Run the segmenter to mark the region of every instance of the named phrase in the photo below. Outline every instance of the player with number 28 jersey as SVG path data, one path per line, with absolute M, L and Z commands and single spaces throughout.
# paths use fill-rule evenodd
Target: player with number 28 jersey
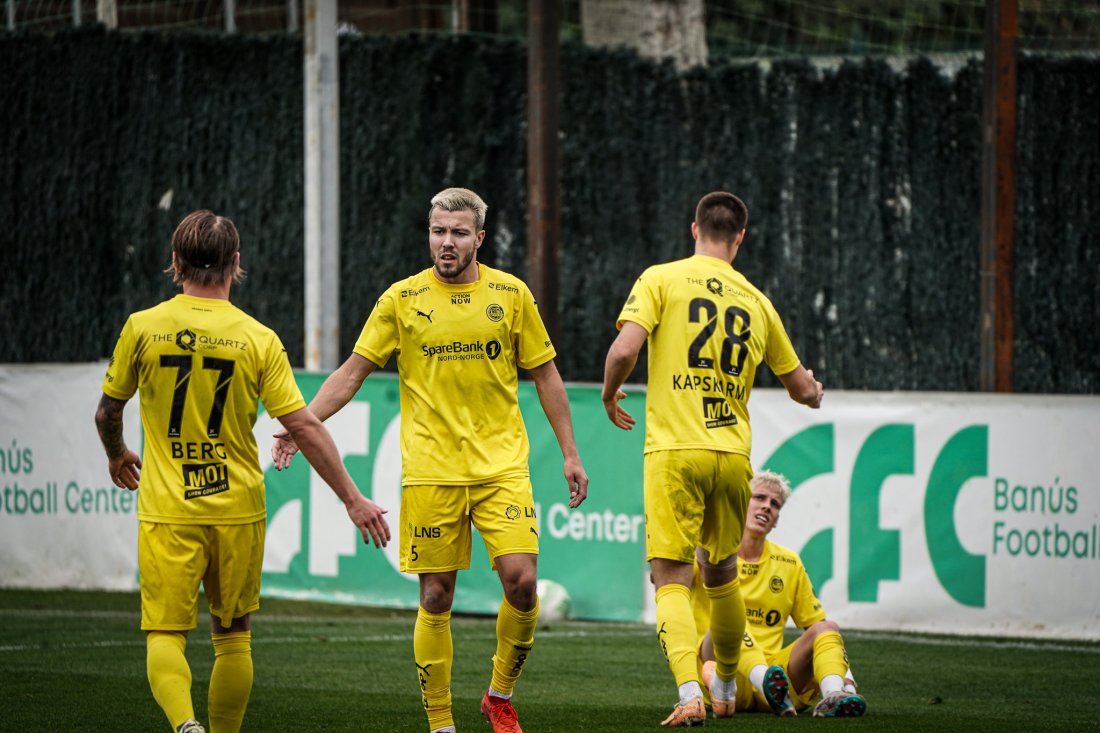
M 645 452 L 673 449 L 709 449 L 749 455 L 752 444 L 747 404 L 758 364 L 763 361 L 778 375 L 793 371 L 800 363 L 777 312 L 768 299 L 728 262 L 713 257 L 694 255 L 687 258 L 647 268 L 637 280 L 619 316 L 617 326 L 628 320 L 641 324 L 649 333 L 649 349 Z

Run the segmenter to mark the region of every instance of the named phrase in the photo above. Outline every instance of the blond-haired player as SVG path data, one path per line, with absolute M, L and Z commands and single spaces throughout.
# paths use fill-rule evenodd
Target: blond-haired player
M 827 618 L 798 553 L 766 539 L 777 524 L 781 510 L 792 493 L 786 477 L 770 471 L 759 471 L 752 479 L 748 514 L 737 561 L 747 616 L 745 645 L 738 676 L 750 679 L 752 692 L 738 690 L 738 709 L 771 710 L 784 717 L 813 706 L 814 717 L 859 717 L 866 711 L 866 702 L 857 692 L 838 624 Z M 712 674 L 715 664 L 709 637 L 704 637 L 700 649 L 704 680 Z M 709 627 L 706 599 L 696 598 L 696 618 L 701 630 Z M 784 645 L 784 630 L 790 618 L 803 632 L 790 644 Z
M 123 326 L 104 379 L 95 421 L 108 458 L 109 473 L 116 486 L 138 491 L 138 548 L 143 628 L 147 633 L 147 674 L 153 694 L 174 729 L 182 733 L 203 733 L 204 727 L 196 720 L 191 698 L 191 672 L 184 654 L 188 631 L 196 627 L 200 581 L 209 606 L 215 659 L 209 685 L 208 712 L 211 733 L 235 733 L 241 726 L 253 682 L 250 617 L 258 608 L 266 519 L 264 483 L 253 432 L 258 402 L 292 434 L 315 469 L 340 498 L 364 539 L 383 547 L 391 536 L 381 508 L 363 496 L 347 473 L 330 434 L 305 405 L 278 335 L 229 302 L 230 287 L 241 278 L 239 234 L 231 219 L 200 209 L 183 218 L 172 236 L 170 274 L 184 292 L 152 308 L 132 314 Z M 122 436 L 124 406 L 138 392 L 145 445 L 143 458 L 127 447 Z
M 454 732 L 450 683 L 453 657 L 450 620 L 458 569 L 469 568 L 472 527 L 479 531 L 503 587 L 491 681 L 480 707 L 496 733 L 521 733 L 510 696 L 532 648 L 537 617 L 537 523 L 528 463 L 529 443 L 519 406 L 517 367 L 528 371 L 561 448 L 571 507 L 577 507 L 587 496 L 588 480 L 577 452 L 565 388 L 553 360 L 556 354 L 529 289 L 519 278 L 478 263 L 476 254 L 485 237 L 486 204 L 474 191 L 451 187 L 432 197 L 428 215 L 429 247 L 433 266 L 394 284 L 383 293 L 366 322 L 352 354 L 325 382 L 309 407 L 324 420 L 348 403 L 367 376 L 396 356 L 400 384 L 402 476 L 400 570 L 419 575 L 420 601 L 412 648 L 430 730 Z M 277 466 L 285 466 L 294 452 L 292 443 L 279 439 L 273 449 Z
M 733 715 L 737 670 L 745 621 L 735 562 L 749 496 L 751 433 L 747 404 L 758 364 L 765 363 L 779 377 L 793 399 L 814 409 L 820 405 L 824 388 L 800 362 L 778 315 L 768 298 L 731 265 L 743 242 L 748 215 L 746 204 L 729 192 L 710 192 L 699 201 L 691 228 L 696 250 L 691 257 L 650 267 L 637 279 L 617 319 L 620 332 L 607 353 L 602 398 L 609 419 L 621 429 L 631 429 L 636 421 L 618 402 L 626 396 L 621 387 L 634 368 L 642 345 L 648 342 L 648 376 L 644 462 L 644 496 L 647 555 L 656 587 L 657 636 L 678 687 L 679 702 L 661 725 L 672 727 L 701 725 L 706 717 L 697 666 L 697 632 L 692 616 L 690 592 L 697 545 L 706 551 L 700 565 L 704 588 L 712 608 L 711 627 L 717 665 L 710 692 L 717 716 Z

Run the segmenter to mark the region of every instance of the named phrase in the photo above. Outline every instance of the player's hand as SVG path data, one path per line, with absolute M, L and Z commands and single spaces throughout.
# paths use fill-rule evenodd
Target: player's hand
M 570 458 L 565 460 L 564 467 L 564 473 L 566 478 L 570 496 L 569 507 L 576 508 L 587 498 L 589 479 L 581 463 L 579 458 Z
M 623 399 L 627 396 L 625 392 L 621 390 L 617 390 L 613 399 L 604 399 L 603 404 L 609 418 L 613 424 L 624 430 L 631 430 L 634 426 L 636 422 L 632 415 L 619 405 L 619 401 Z
M 808 375 L 814 386 L 814 397 L 811 402 L 807 403 L 808 406 L 814 409 L 819 408 L 822 402 L 824 389 L 822 383 L 814 378 L 813 371 L 811 370 L 807 370 Z
M 284 430 L 272 434 L 276 441 L 272 444 L 271 452 L 275 468 L 280 471 L 290 466 L 292 458 L 298 451 L 298 446 L 290 435 L 288 431 Z
M 360 531 L 365 544 L 369 545 L 373 541 L 375 547 L 380 549 L 386 546 L 391 537 L 390 528 L 383 515 L 388 511 L 358 493 L 356 497 L 346 507 L 349 517 Z
M 126 448 L 120 456 L 113 458 L 109 458 L 109 473 L 114 484 L 120 488 L 125 488 L 133 491 L 139 489 L 140 469 L 142 465 L 141 458 L 136 453 Z

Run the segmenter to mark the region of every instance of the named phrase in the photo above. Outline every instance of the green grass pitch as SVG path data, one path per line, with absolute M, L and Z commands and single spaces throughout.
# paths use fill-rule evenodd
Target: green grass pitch
M 854 671 L 869 705 L 867 717 L 852 720 L 786 719 L 746 712 L 730 720 L 707 721 L 711 731 L 787 731 L 832 728 L 885 731 L 1100 731 L 1100 643 L 914 635 L 847 630 L 845 636 Z M 254 687 L 243 731 L 363 731 L 427 733 L 411 654 L 412 612 L 267 599 L 253 619 Z M 139 629 L 139 599 L 134 593 L 0 590 L 0 729 L 14 731 L 170 731 L 152 696 L 146 680 L 144 638 Z M 541 630 L 513 700 L 526 733 L 563 733 L 601 731 L 656 731 L 674 702 L 675 688 L 651 629 L 646 625 L 568 621 Z M 493 618 L 456 616 L 453 625 L 455 660 L 453 687 L 456 723 L 460 733 L 488 733 L 489 727 L 478 711 L 480 697 L 487 685 L 494 646 Z M 207 614 L 201 613 L 199 629 L 191 633 L 187 653 L 193 672 L 193 698 L 202 721 L 212 658 Z

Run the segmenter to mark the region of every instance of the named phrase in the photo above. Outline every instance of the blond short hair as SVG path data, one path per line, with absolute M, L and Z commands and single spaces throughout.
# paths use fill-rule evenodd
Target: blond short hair
M 759 470 L 753 477 L 750 482 L 750 488 L 754 488 L 762 484 L 770 484 L 779 490 L 782 502 L 784 505 L 790 497 L 792 492 L 789 481 L 784 475 L 768 470 Z
M 480 196 L 470 189 L 454 187 L 445 189 L 432 197 L 429 212 L 429 221 L 433 211 L 437 207 L 450 212 L 469 210 L 474 213 L 475 227 L 478 232 L 484 228 L 488 207 Z

